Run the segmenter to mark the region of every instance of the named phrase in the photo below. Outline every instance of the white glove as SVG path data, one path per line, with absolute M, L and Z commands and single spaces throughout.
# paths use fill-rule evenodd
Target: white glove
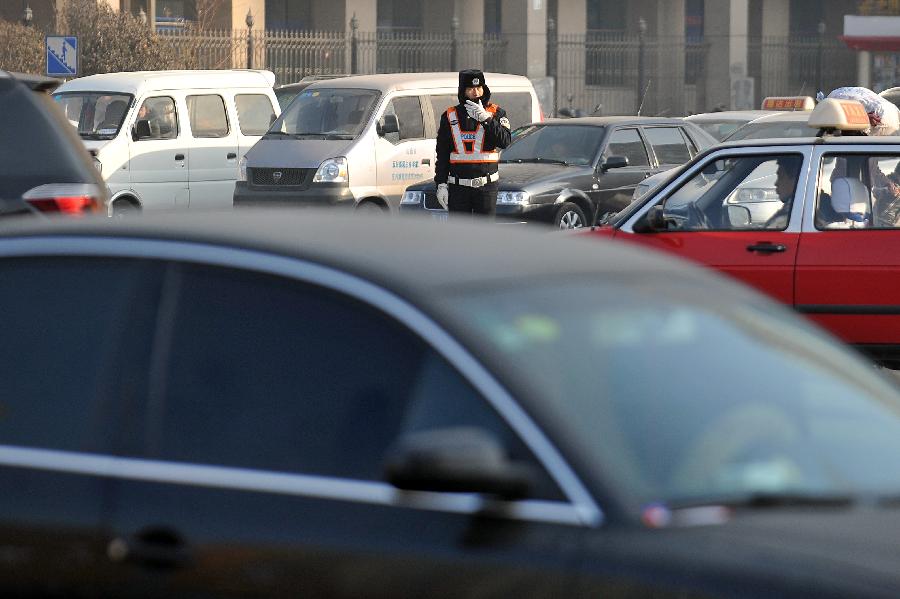
M 442 183 L 437 186 L 436 196 L 438 201 L 445 211 L 448 209 L 449 192 L 447 183 Z
M 466 100 L 466 105 L 465 107 L 467 112 L 470 117 L 475 119 L 480 122 L 483 122 L 491 118 L 491 114 L 481 105 L 480 101 L 477 103 L 470 100 Z

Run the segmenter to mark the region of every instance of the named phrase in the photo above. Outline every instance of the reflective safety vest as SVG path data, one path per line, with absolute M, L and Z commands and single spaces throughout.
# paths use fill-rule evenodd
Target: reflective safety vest
M 484 128 L 480 122 L 474 131 L 466 131 L 461 128 L 455 107 L 449 107 L 446 112 L 452 136 L 454 151 L 450 153 L 450 164 L 496 163 L 499 161 L 499 151 L 483 151 Z M 497 106 L 491 103 L 486 109 L 492 115 L 496 112 Z

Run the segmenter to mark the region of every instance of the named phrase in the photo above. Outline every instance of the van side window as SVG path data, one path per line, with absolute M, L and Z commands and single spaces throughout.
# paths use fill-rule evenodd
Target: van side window
M 443 95 L 432 95 L 428 97 L 431 105 L 432 111 L 435 121 L 435 133 L 440 130 L 440 119 L 449 107 L 456 106 L 459 102 L 457 96 L 448 94 Z
M 175 139 L 178 134 L 178 119 L 174 100 L 170 97 L 152 97 L 145 100 L 138 111 L 137 120 L 147 120 L 150 128 L 150 137 L 141 139 Z
M 236 94 L 235 99 L 240 131 L 243 135 L 252 136 L 260 136 L 267 132 L 276 115 L 270 99 L 266 94 Z
M 530 93 L 526 92 L 496 92 L 491 95 L 491 102 L 500 106 L 507 114 L 512 129 L 525 125 L 534 121 L 532 114 L 532 98 Z
M 215 138 L 228 136 L 229 128 L 223 97 L 217 95 L 201 95 L 187 96 L 186 100 L 193 137 L 198 138 Z
M 415 96 L 394 98 L 388 105 L 385 111 L 385 115 L 393 114 L 397 117 L 399 124 L 399 133 L 386 134 L 385 139 L 395 144 L 405 140 L 414 139 L 421 139 L 425 138 L 424 127 L 424 119 L 419 98 Z

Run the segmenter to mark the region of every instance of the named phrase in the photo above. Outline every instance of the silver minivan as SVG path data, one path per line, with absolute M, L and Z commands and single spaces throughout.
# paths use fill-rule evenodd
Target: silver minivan
M 404 189 L 410 184 L 433 177 L 436 154 L 435 142 L 441 113 L 458 102 L 458 72 L 363 75 L 315 82 L 301 92 L 240 162 L 240 174 L 234 193 L 234 206 L 338 206 L 376 211 L 397 211 Z M 505 109 L 513 127 L 543 119 L 535 90 L 527 77 L 517 75 L 486 73 L 485 78 L 491 90 L 491 101 Z

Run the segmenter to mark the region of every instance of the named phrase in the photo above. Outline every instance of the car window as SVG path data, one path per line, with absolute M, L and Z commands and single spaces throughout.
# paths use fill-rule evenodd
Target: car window
M 664 165 L 673 165 L 682 164 L 690 160 L 691 154 L 686 144 L 684 137 L 678 127 L 645 127 L 644 132 L 657 158 L 659 164 Z
M 339 139 L 353 139 L 362 132 L 380 94 L 377 90 L 341 88 L 337 89 L 319 88 L 306 88 L 298 94 L 273 125 L 272 130 L 292 135 Z
M 816 137 L 818 132 L 818 128 L 812 128 L 807 125 L 805 120 L 801 121 L 793 122 L 782 121 L 782 122 L 765 121 L 760 123 L 750 123 L 738 129 L 733 133 L 725 138 L 725 141 L 731 141 L 757 139 L 782 138 L 811 137 Z
M 235 99 L 240 131 L 243 135 L 252 136 L 261 136 L 267 131 L 275 116 L 275 112 L 269 97 L 264 94 L 236 94 Z
M 499 106 L 505 111 L 510 123 L 511 128 L 515 128 L 535 121 L 532 115 L 532 98 L 530 93 L 526 92 L 492 92 L 490 101 Z
M 384 138 L 393 143 L 411 139 L 424 139 L 424 118 L 418 96 L 409 96 L 407 97 L 398 97 L 391 100 L 385 110 L 385 115 L 395 115 L 399 123 L 399 132 L 386 134 Z
M 518 133 L 507 148 L 501 153 L 501 162 L 563 162 L 569 165 L 589 165 L 593 163 L 603 138 L 604 128 L 598 126 L 545 124 L 528 128 Z
M 787 228 L 792 204 L 802 163 L 802 156 L 793 154 L 778 155 L 718 157 L 708 162 L 665 200 L 663 214 L 668 229 L 677 231 L 758 229 L 781 230 Z
M 457 96 L 449 94 L 443 95 L 432 95 L 428 96 L 429 101 L 431 104 L 432 111 L 435 122 L 435 132 L 439 131 L 441 116 L 445 113 L 447 109 L 458 104 L 458 100 Z
M 119 426 L 124 408 L 146 384 L 145 376 L 154 323 L 158 279 L 155 266 L 138 261 L 56 257 L 52 258 L 5 258 L 0 266 L 0 311 L 3 315 L 3 332 L 0 336 L 0 374 L 4 389 L 0 397 L 0 444 L 77 451 L 99 451 L 107 446 L 104 436 L 110 433 L 108 417 Z
M 636 129 L 617 129 L 611 135 L 604 154 L 604 159 L 613 156 L 623 156 L 627 158 L 629 166 L 649 166 L 649 161 L 645 147 L 640 135 Z
M 215 138 L 226 137 L 229 132 L 229 126 L 224 101 L 221 96 L 213 94 L 207 95 L 193 95 L 186 98 L 189 117 L 193 138 Z
M 150 137 L 140 139 L 175 139 L 178 134 L 178 122 L 175 101 L 170 97 L 152 97 L 145 100 L 138 111 L 137 120 L 148 120 L 150 131 Z
M 124 121 L 133 98 L 131 94 L 92 92 L 68 92 L 54 95 L 54 99 L 62 110 L 66 118 L 77 130 L 82 139 L 111 139 L 117 135 Z
M 171 341 L 164 370 L 169 374 L 164 396 L 150 406 L 148 448 L 150 455 L 168 460 L 367 480 L 380 480 L 386 450 L 404 433 L 451 426 L 471 425 L 486 428 L 502 439 L 515 457 L 532 460 L 502 420 L 452 367 L 419 338 L 384 314 L 349 298 L 317 287 L 240 271 L 184 265 L 173 271 L 180 300 L 170 328 Z M 247 309 L 252 306 L 253 318 L 247 318 Z
M 831 229 L 900 228 L 900 154 L 869 155 L 865 154 L 826 154 L 821 161 L 816 201 L 815 226 L 819 229 Z
M 723 120 L 722 121 L 704 120 L 692 120 L 690 121 L 714 137 L 717 141 L 722 141 L 741 127 L 747 122 L 745 121 Z

